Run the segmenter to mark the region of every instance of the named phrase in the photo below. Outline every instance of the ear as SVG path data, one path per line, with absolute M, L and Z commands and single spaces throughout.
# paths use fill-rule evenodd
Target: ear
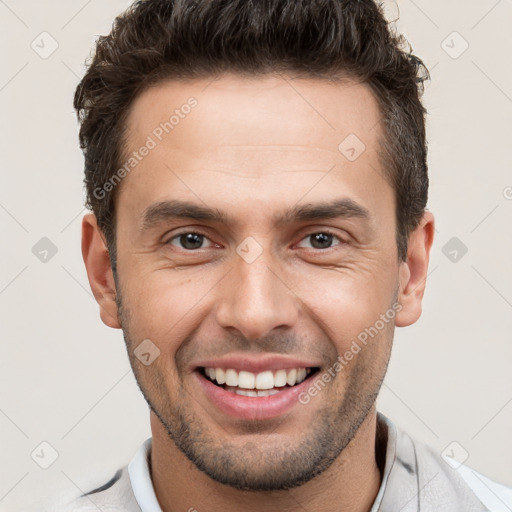
M 397 313 L 395 325 L 399 327 L 407 326 L 416 322 L 421 315 L 422 309 L 422 301 L 425 288 L 428 269 L 430 251 L 433 242 L 435 226 L 434 217 L 431 212 L 425 212 L 417 228 L 409 235 L 408 242 L 407 260 L 401 263 L 399 271 L 399 290 L 398 301 L 403 308 Z
M 99 228 L 94 214 L 86 214 L 82 221 L 82 255 L 86 268 L 91 289 L 96 300 L 100 307 L 100 316 L 104 324 L 113 328 L 120 328 L 121 326 L 118 317 L 117 305 L 115 300 L 116 294 L 115 284 L 109 255 L 102 231 Z

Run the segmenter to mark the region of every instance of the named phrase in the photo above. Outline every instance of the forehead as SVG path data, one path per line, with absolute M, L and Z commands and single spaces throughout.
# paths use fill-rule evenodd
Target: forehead
M 217 78 L 209 78 L 190 80 L 167 80 L 147 89 L 133 102 L 127 121 L 127 141 L 132 143 L 143 142 L 140 138 L 153 132 L 161 124 L 172 119 L 172 140 L 178 145 L 183 142 L 191 142 L 189 135 L 199 129 L 203 151 L 219 150 L 226 145 L 246 146 L 249 137 L 252 146 L 284 144 L 299 148 L 304 144 L 306 137 L 309 141 L 308 146 L 333 151 L 347 129 L 369 144 L 379 135 L 379 108 L 374 95 L 368 85 L 346 78 L 333 82 L 317 79 L 293 78 L 271 75 L 249 77 L 227 74 Z M 191 97 L 198 103 L 190 110 Z M 228 131 L 230 136 L 229 141 L 221 140 Z
M 383 187 L 387 187 L 378 152 L 382 135 L 378 103 L 369 86 L 347 79 L 337 82 L 315 79 L 292 79 L 280 76 L 243 77 L 235 75 L 225 75 L 216 79 L 168 80 L 146 90 L 133 103 L 126 122 L 126 162 L 132 153 L 146 146 L 152 148 L 140 158 L 122 181 L 119 192 L 119 201 L 129 200 L 131 210 L 141 213 L 150 203 L 166 200 L 175 195 L 205 203 L 228 203 L 232 209 L 243 206 L 244 199 L 261 208 L 287 203 L 295 204 L 307 194 L 309 200 L 326 195 L 334 198 L 344 194 L 354 199 L 362 195 L 382 195 L 381 199 L 389 199 L 389 189 L 382 194 Z M 371 199 L 360 197 L 362 203 Z

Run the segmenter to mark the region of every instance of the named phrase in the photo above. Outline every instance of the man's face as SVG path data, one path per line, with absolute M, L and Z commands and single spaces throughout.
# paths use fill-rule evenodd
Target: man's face
M 395 320 L 383 322 L 381 315 L 394 309 L 400 287 L 400 266 L 397 255 L 394 193 L 387 181 L 377 153 L 381 129 L 377 102 L 367 86 L 348 81 L 336 84 L 315 80 L 262 77 L 251 79 L 227 75 L 217 80 L 171 81 L 146 90 L 134 103 L 127 122 L 127 153 L 139 150 L 151 138 L 157 143 L 121 183 L 116 203 L 117 263 L 119 314 L 133 370 L 146 399 L 176 445 L 202 470 L 219 482 L 245 489 L 283 489 L 301 484 L 328 467 L 350 441 L 373 406 L 388 364 Z M 176 216 L 178 201 L 221 215 L 214 218 Z M 183 114 L 169 133 L 154 130 L 177 109 Z M 133 352 L 145 340 L 150 340 L 147 360 L 160 353 L 149 365 L 143 364 Z M 271 383 L 275 379 L 272 392 L 261 390 L 260 396 L 245 396 L 255 381 Z M 307 378 L 299 384 L 283 386 L 283 374 L 293 383 L 294 369 L 306 368 Z M 243 374 L 229 372 L 238 387 L 212 382 L 208 374 L 222 381 L 222 373 L 230 369 Z M 360 349 L 349 362 L 344 355 L 357 341 Z M 357 337 L 371 327 L 373 333 L 363 345 Z M 337 214 L 333 217 L 326 206 L 338 202 Z M 198 105 L 179 110 L 193 96 Z M 307 392 L 316 382 L 316 397 Z M 331 377 L 319 384 L 331 368 Z M 340 355 L 342 370 L 335 364 Z

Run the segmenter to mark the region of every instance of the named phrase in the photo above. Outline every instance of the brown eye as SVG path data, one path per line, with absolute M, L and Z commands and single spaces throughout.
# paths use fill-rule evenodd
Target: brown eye
M 306 248 L 311 248 L 320 250 L 325 249 L 331 248 L 335 239 L 342 243 L 343 242 L 340 238 L 333 234 L 328 232 L 317 232 L 319 233 L 314 233 L 307 236 L 302 240 L 309 240 L 309 246 L 306 246 Z M 335 245 L 339 245 L 341 244 L 333 244 Z
M 311 244 L 315 249 L 324 249 L 329 247 L 332 245 L 333 237 L 332 235 L 324 233 L 318 233 L 310 236 Z
M 172 245 L 178 245 L 180 248 L 188 250 L 194 250 L 203 248 L 203 242 L 208 239 L 203 235 L 198 233 L 191 232 L 187 233 L 183 233 L 172 238 L 169 242 Z

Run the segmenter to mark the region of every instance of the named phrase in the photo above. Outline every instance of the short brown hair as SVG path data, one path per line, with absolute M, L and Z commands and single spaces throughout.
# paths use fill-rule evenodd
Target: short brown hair
M 418 225 L 425 209 L 428 195 L 427 151 L 425 131 L 425 111 L 420 99 L 428 72 L 420 59 L 404 48 L 406 39 L 390 30 L 381 6 L 370 0 L 139 0 L 115 19 L 111 33 L 98 38 L 94 56 L 75 93 L 74 104 L 81 125 L 79 139 L 85 158 L 85 181 L 88 207 L 92 209 L 105 236 L 115 271 L 115 188 L 98 199 L 96 191 L 109 181 L 121 164 L 127 114 L 136 97 L 150 85 L 165 79 L 217 76 L 224 72 L 254 75 L 280 72 L 312 78 L 334 79 L 339 76 L 349 76 L 370 85 L 380 105 L 384 135 L 380 148 L 387 178 L 395 190 L 398 255 L 401 261 L 406 259 L 408 234 Z

